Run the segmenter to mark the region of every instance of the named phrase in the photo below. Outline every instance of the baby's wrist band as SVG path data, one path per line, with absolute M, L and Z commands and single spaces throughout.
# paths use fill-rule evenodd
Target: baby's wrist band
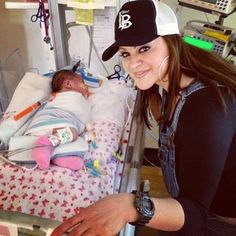
M 73 141 L 73 135 L 71 129 L 69 127 L 65 127 L 67 128 L 59 129 L 57 130 L 56 135 L 59 139 L 61 144 L 63 144 L 68 143 Z
M 54 135 L 49 135 L 48 137 L 51 142 L 53 146 L 54 147 L 59 145 L 60 144 L 65 144 L 73 141 L 73 135 L 71 129 L 68 127 L 62 129 L 58 129 Z

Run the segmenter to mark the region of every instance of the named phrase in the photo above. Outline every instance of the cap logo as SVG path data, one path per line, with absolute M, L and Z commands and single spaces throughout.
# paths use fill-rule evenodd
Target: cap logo
M 130 20 L 131 17 L 128 13 L 127 15 L 127 11 L 121 11 L 119 14 L 119 29 L 121 29 L 121 30 L 129 28 L 132 24 L 132 22 Z

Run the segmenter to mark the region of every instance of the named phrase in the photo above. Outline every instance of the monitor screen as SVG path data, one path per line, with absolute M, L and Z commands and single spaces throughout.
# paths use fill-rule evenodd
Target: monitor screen
M 199 39 L 191 37 L 192 36 L 185 35 L 183 39 L 185 42 L 189 44 L 200 48 L 211 52 L 213 51 L 214 44 L 211 42 L 206 41 Z
M 201 1 L 213 4 L 215 5 L 217 1 L 218 0 L 199 0 Z

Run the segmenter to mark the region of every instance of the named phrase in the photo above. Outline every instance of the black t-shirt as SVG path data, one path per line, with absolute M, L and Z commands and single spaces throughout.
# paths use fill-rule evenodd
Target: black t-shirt
M 236 217 L 236 102 L 232 101 L 227 94 L 225 88 L 220 88 L 223 92 L 226 101 L 227 109 L 227 113 L 224 113 L 222 107 L 216 99 L 215 93 L 209 88 L 205 88 L 197 91 L 188 96 L 180 115 L 175 137 L 176 153 L 176 169 L 177 179 L 180 190 L 179 195 L 176 199 L 181 203 L 185 213 L 185 224 L 181 231 L 186 233 L 189 230 L 199 232 L 209 212 L 214 213 L 218 215 L 230 217 Z

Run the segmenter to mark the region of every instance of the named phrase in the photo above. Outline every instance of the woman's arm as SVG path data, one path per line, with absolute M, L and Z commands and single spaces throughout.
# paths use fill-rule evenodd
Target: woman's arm
M 152 198 L 153 201 L 155 206 L 155 212 L 154 216 L 147 226 L 151 227 L 152 228 L 159 229 L 165 231 L 177 231 L 181 229 L 183 227 L 185 219 L 184 212 L 182 207 L 180 203 L 176 200 L 172 198 Z
M 57 228 L 54 231 L 50 236 L 58 236 L 63 234 L 63 233 L 71 231 L 69 236 L 90 235 L 112 236 L 116 234 L 124 227 L 126 223 L 131 222 L 137 221 L 138 217 L 138 213 L 134 205 L 134 195 L 132 194 L 122 193 L 109 196 L 86 208 L 82 208 L 79 214 L 76 215 L 66 221 Z M 170 198 L 162 199 L 158 199 L 152 198 L 155 205 L 155 214 L 151 221 L 149 222 L 148 226 L 153 228 L 171 231 L 175 231 L 180 229 L 184 223 L 184 214 L 181 205 L 175 200 Z
M 69 236 L 91 235 L 112 236 L 118 233 L 128 221 L 134 221 L 137 219 L 138 215 L 134 206 L 134 194 L 114 194 L 116 195 L 111 195 L 102 199 L 90 206 L 86 208 L 81 208 L 79 213 L 74 216 L 70 218 L 54 230 L 51 236 L 59 236 L 66 232 L 70 232 Z

